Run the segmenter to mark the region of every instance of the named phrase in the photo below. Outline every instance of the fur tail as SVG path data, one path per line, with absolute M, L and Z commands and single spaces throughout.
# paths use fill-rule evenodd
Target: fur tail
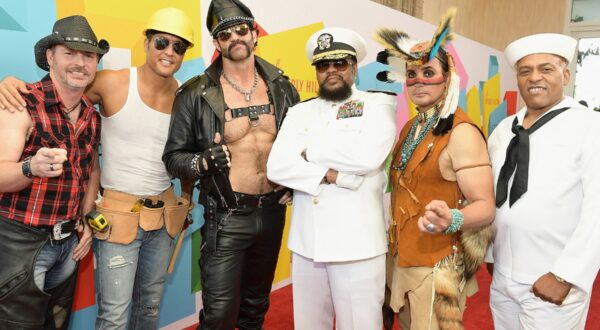
M 484 260 L 487 249 L 491 241 L 493 233 L 492 224 L 475 229 L 463 231 L 460 238 L 461 243 L 463 247 L 463 258 L 465 269 L 464 274 L 465 280 L 469 280 L 477 271 Z
M 459 304 L 461 293 L 459 289 L 459 285 L 460 281 L 459 274 L 455 271 L 452 263 L 447 263 L 437 268 L 436 267 L 434 280 L 435 290 L 434 310 L 440 330 L 464 330 L 462 318 L 463 314 L 460 308 Z

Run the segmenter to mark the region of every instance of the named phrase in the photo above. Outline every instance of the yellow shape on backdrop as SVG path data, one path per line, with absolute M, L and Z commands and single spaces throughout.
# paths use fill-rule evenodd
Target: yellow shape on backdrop
M 481 115 L 480 102 L 479 91 L 474 85 L 467 93 L 466 97 L 467 101 L 466 105 L 467 105 L 466 113 L 481 130 L 482 128 L 482 122 Z
M 485 136 L 489 136 L 489 121 L 491 113 L 497 108 L 500 103 L 500 76 L 498 72 L 491 78 L 484 82 L 482 94 L 483 118 L 483 131 Z
M 57 18 L 78 14 L 86 16 L 98 37 L 108 40 L 112 47 L 130 49 L 132 55 L 131 62 L 132 66 L 139 66 L 145 62 L 144 37 L 142 33 L 150 16 L 157 10 L 166 7 L 175 7 L 185 12 L 190 18 L 194 27 L 194 42 L 195 46 L 186 53 L 184 61 L 201 57 L 201 34 L 200 1 L 172 0 L 161 0 L 141 2 L 136 1 L 102 0 L 56 0 Z
M 404 86 L 404 91 L 407 102 L 408 107 L 407 112 L 408 110 L 408 120 L 409 120 L 416 116 L 417 114 L 418 113 L 416 104 L 412 102 L 412 101 L 408 93 L 406 86 Z M 400 130 L 401 128 L 402 127 L 397 128 Z
M 318 86 L 316 78 L 315 70 L 307 59 L 305 50 L 308 38 L 315 32 L 324 28 L 323 22 L 317 23 L 273 34 L 261 37 L 258 43 L 256 54 L 273 64 L 283 69 L 285 75 L 289 76 L 292 82 L 298 91 L 302 100 L 307 99 L 316 95 L 318 90 Z

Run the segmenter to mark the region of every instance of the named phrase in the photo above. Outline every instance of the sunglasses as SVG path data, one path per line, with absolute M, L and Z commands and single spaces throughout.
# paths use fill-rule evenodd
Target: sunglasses
M 170 40 L 166 38 L 161 36 L 157 36 L 154 40 L 154 45 L 155 49 L 161 51 L 165 49 L 171 44 Z M 189 46 L 185 43 L 181 41 L 173 41 L 172 43 L 174 52 L 181 56 L 185 54 L 188 47 Z
M 343 71 L 347 70 L 350 64 L 351 63 L 347 60 L 343 59 L 344 60 L 328 60 L 319 62 L 315 64 L 316 70 L 320 73 L 324 73 L 329 69 L 331 65 L 338 71 Z
M 216 38 L 223 42 L 229 40 L 231 37 L 233 32 L 234 32 L 239 36 L 243 36 L 247 35 L 250 30 L 249 26 L 246 24 L 240 24 L 236 25 L 220 31 L 216 34 Z

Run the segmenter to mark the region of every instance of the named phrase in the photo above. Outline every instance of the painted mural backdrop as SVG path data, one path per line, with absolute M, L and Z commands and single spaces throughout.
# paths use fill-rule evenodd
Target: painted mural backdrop
M 116 69 L 143 64 L 144 59 L 142 31 L 148 18 L 155 10 L 168 6 L 178 7 L 186 12 L 194 23 L 194 42 L 196 46 L 186 53 L 183 66 L 175 76 L 182 82 L 202 72 L 215 56 L 211 38 L 204 23 L 209 0 L 149 0 L 145 1 L 93 0 L 20 1 L 0 0 L 0 40 L 4 41 L 0 55 L 0 77 L 14 75 L 28 81 L 37 81 L 46 73 L 37 68 L 34 61 L 33 46 L 40 38 L 47 35 L 56 19 L 75 14 L 85 14 L 99 37 L 107 39 L 112 48 L 100 63 L 103 69 Z M 385 66 L 375 61 L 375 55 L 381 49 L 371 38 L 377 28 L 386 26 L 405 30 L 413 39 L 428 40 L 435 30 L 435 26 L 367 0 L 305 0 L 301 1 L 281 0 L 245 0 L 246 4 L 252 9 L 260 29 L 258 54 L 283 69 L 304 99 L 314 96 L 318 90 L 314 72 L 305 55 L 305 42 L 312 33 L 326 26 L 341 26 L 355 30 L 364 36 L 368 44 L 369 53 L 360 65 L 357 87 L 364 90 L 389 90 L 397 93 L 398 103 L 397 121 L 400 128 L 415 112 L 415 106 L 409 102 L 402 84 L 384 84 L 375 79 L 376 72 L 385 70 Z M 461 78 L 461 92 L 460 105 L 487 135 L 504 118 L 516 110 L 517 96 L 513 70 L 506 63 L 501 52 L 459 36 L 448 49 L 454 55 Z M 199 229 L 203 223 L 203 207 L 196 207 L 193 214 L 195 222 L 187 232 L 174 272 L 169 275 L 161 309 L 160 326 L 169 329 L 181 329 L 197 322 L 197 312 L 201 309 L 199 270 L 197 266 L 200 242 Z M 91 254 L 82 262 L 71 329 L 93 329 L 96 311 L 93 255 Z M 275 288 L 288 284 L 290 271 L 290 252 L 286 249 L 284 239 L 275 280 Z M 470 19 L 459 12 L 456 20 Z

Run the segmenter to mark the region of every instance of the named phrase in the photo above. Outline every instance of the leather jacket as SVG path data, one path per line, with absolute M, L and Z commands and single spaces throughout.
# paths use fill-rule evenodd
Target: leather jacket
M 222 57 L 220 56 L 206 69 L 204 74 L 190 79 L 180 87 L 175 98 L 168 137 L 162 158 L 167 170 L 172 176 L 186 180 L 194 180 L 198 178 L 191 167 L 192 159 L 196 153 L 200 153 L 214 145 L 213 140 L 217 131 L 224 137 L 224 113 L 227 107 L 224 101 L 223 91 L 219 81 L 222 71 Z M 283 75 L 283 71 L 255 55 L 255 63 L 257 71 L 266 83 L 270 94 L 270 99 L 274 106 L 277 132 L 279 130 L 289 107 L 299 102 L 299 95 L 287 76 Z M 226 172 L 213 175 L 204 175 L 200 177 L 200 195 L 199 202 L 205 206 L 209 195 L 215 200 L 220 207 L 235 208 L 235 198 Z

